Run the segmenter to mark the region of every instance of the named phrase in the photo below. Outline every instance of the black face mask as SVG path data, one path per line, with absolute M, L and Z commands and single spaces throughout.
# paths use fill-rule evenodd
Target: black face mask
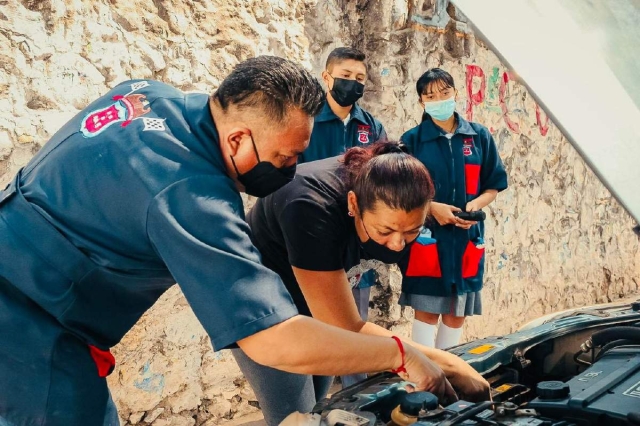
M 351 106 L 363 96 L 364 89 L 364 85 L 358 81 L 332 77 L 334 80 L 333 88 L 331 89 L 330 93 L 333 98 L 340 106 L 345 107 Z
M 384 245 L 378 243 L 372 239 L 365 226 L 361 216 L 363 227 L 369 239 L 364 242 L 360 242 L 362 249 L 372 258 L 380 261 L 386 264 L 393 264 L 398 262 L 409 250 L 415 239 L 409 243 L 406 243 L 402 250 L 396 251 L 390 249 Z
M 256 146 L 252 136 L 250 137 L 255 151 L 258 164 L 248 171 L 242 174 L 239 172 L 232 155 L 231 160 L 237 174 L 238 181 L 245 187 L 245 192 L 250 195 L 261 198 L 273 193 L 293 180 L 296 172 L 296 165 L 280 168 L 276 168 L 272 163 L 260 160 Z

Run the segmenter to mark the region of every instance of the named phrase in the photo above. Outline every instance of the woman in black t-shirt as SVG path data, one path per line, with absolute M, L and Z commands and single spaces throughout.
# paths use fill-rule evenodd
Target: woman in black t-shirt
M 294 180 L 278 191 L 258 201 L 247 217 L 254 243 L 262 255 L 263 264 L 281 276 L 300 312 L 344 329 L 372 335 L 392 336 L 391 332 L 372 323 L 362 321 L 351 293 L 361 274 L 381 263 L 394 264 L 403 256 L 417 237 L 426 218 L 430 202 L 434 195 L 434 187 L 428 172 L 421 162 L 405 153 L 397 143 L 376 143 L 367 148 L 351 148 L 344 155 L 301 165 Z M 235 348 L 234 355 L 256 394 L 268 425 L 276 425 L 290 413 L 296 411 L 307 412 L 327 393 L 332 378 L 306 376 L 282 372 L 256 364 Z M 456 356 L 430 348 L 419 348 L 442 368 L 451 382 L 469 399 L 488 398 L 489 385 L 481 376 Z M 407 339 L 406 344 L 417 345 Z

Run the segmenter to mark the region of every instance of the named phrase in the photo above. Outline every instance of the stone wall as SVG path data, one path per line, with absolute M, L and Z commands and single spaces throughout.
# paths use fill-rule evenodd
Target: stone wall
M 118 81 L 128 78 L 156 78 L 188 90 L 212 91 L 238 61 L 259 54 L 278 54 L 303 63 L 319 74 L 329 51 L 341 45 L 354 45 L 367 52 L 370 74 L 363 105 L 381 120 L 393 139 L 418 123 L 420 112 L 414 82 L 429 67 L 440 66 L 453 73 L 459 93 L 457 111 L 491 129 L 509 173 L 510 186 L 487 211 L 487 266 L 484 299 L 485 315 L 467 321 L 465 340 L 512 331 L 526 321 L 555 310 L 613 300 L 637 292 L 640 263 L 637 238 L 629 231 L 633 224 L 527 92 L 489 50 L 475 38 L 464 16 L 445 0 L 248 0 L 232 2 L 221 0 L 0 0 L 0 186 L 7 182 L 67 119 Z M 176 286 L 152 308 L 114 351 L 119 365 L 108 380 L 125 424 L 186 425 L 213 425 L 256 410 L 255 399 L 228 352 L 212 353 L 209 341 Z M 376 292 L 371 311 L 377 322 L 407 335 L 411 312 L 397 306 L 398 274 L 392 269 L 386 286 Z
M 211 92 L 238 62 L 258 54 L 275 54 L 308 64 L 308 43 L 301 20 L 310 6 L 301 0 L 247 0 L 232 2 L 221 0 L 102 0 L 90 2 L 79 0 L 1 0 L 0 5 L 0 134 L 0 184 L 5 183 L 64 122 L 94 99 L 122 80 L 133 78 L 159 79 L 187 91 L 194 90 Z

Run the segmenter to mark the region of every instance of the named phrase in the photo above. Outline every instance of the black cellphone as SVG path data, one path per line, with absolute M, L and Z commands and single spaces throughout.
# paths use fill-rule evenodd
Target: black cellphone
M 471 221 L 484 221 L 486 217 L 486 216 L 485 212 L 484 212 L 480 210 L 472 212 L 467 212 L 461 211 L 452 213 L 455 214 L 453 215 L 461 219 Z

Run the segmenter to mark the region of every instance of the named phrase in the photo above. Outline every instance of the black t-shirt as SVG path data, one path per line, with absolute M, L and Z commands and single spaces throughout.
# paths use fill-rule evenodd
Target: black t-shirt
M 299 166 L 294 180 L 273 194 L 259 200 L 247 216 L 247 220 L 252 230 L 252 241 L 261 253 L 263 264 L 280 275 L 301 314 L 310 315 L 309 310 L 293 273 L 291 266 L 306 270 L 325 271 L 345 270 L 352 286 L 357 284 L 361 274 L 381 263 L 376 260 L 368 260 L 360 245 L 352 216 L 348 216 L 347 203 L 347 191 L 343 182 L 341 156 L 303 164 Z

